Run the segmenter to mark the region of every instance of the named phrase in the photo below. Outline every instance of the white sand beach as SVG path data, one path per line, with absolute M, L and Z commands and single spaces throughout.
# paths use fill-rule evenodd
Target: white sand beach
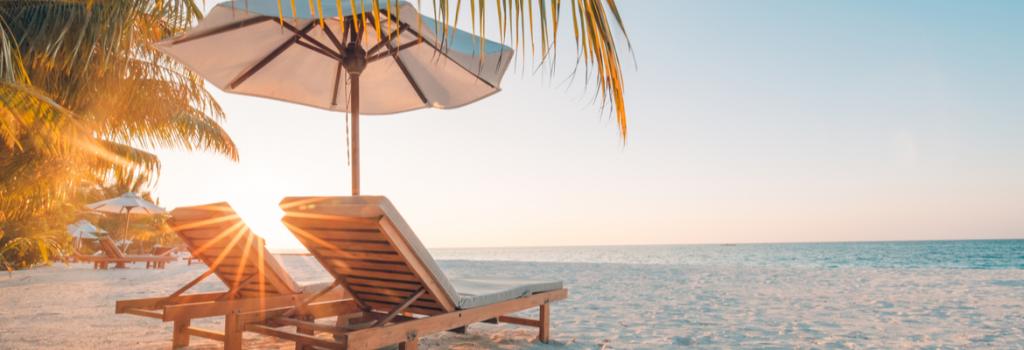
M 967 348 L 1024 349 L 1024 270 L 719 267 L 703 266 L 473 261 L 440 261 L 449 276 L 502 276 L 563 279 L 570 290 L 570 298 L 553 306 L 553 342 L 548 345 L 535 342 L 535 330 L 508 325 L 473 325 L 466 335 L 447 333 L 425 337 L 420 346 L 439 349 L 649 349 L 672 348 Z M 140 317 L 114 314 L 114 302 L 119 299 L 166 295 L 203 271 L 205 265 L 175 262 L 163 270 L 144 270 L 140 264 L 127 269 L 93 270 L 87 264 L 59 265 L 0 275 L 0 349 L 112 348 L 119 349 L 163 349 L 170 346 L 171 324 Z M 300 281 L 322 280 L 326 275 L 307 257 L 283 256 L 284 266 Z M 293 344 L 249 333 L 245 337 L 247 349 L 291 349 Z M 216 349 L 217 343 L 193 337 L 192 349 Z M 219 282 L 211 279 L 198 286 L 196 290 L 217 290 Z M 213 322 L 199 325 L 212 328 L 220 326 Z

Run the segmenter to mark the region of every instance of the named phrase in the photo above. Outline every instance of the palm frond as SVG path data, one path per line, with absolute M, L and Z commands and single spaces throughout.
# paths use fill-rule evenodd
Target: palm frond
M 212 151 L 237 160 L 235 145 L 218 123 L 225 115 L 204 86 L 203 80 L 180 64 L 161 54 L 151 43 L 182 33 L 201 17 L 200 8 L 193 0 L 130 1 L 56 0 L 13 0 L 0 2 L 0 228 L 4 233 L 0 247 L 14 238 L 34 237 L 33 249 L 15 242 L 20 251 L 32 251 L 27 255 L 8 254 L 2 258 L 22 264 L 45 260 L 61 247 L 46 242 L 60 243 L 68 213 L 74 214 L 97 186 L 127 181 L 132 189 L 140 189 L 159 174 L 160 159 L 139 147 L 163 147 Z

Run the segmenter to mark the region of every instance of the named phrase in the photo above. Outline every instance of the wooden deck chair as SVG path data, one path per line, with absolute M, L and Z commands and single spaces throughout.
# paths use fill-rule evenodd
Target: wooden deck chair
M 164 268 L 167 262 L 175 261 L 177 257 L 166 255 L 132 255 L 126 254 L 118 248 L 114 241 L 107 236 L 99 237 L 100 250 L 104 253 L 101 255 L 77 255 L 76 260 L 84 262 L 93 262 L 94 268 L 107 269 L 110 263 L 114 263 L 116 268 L 125 268 L 127 263 L 146 262 L 146 268 Z
M 200 206 L 177 208 L 172 213 L 171 226 L 192 254 L 208 266 L 207 270 L 199 276 L 168 296 L 152 298 L 116 301 L 116 312 L 150 317 L 173 322 L 172 348 L 188 347 L 190 335 L 222 341 L 226 349 L 241 349 L 242 328 L 236 315 L 243 312 L 257 312 L 264 309 L 295 305 L 300 302 L 311 300 L 339 300 L 344 297 L 343 291 L 324 288 L 330 283 L 300 287 L 266 249 L 264 240 L 252 233 L 242 220 L 226 202 Z M 186 294 L 184 293 L 211 275 L 216 275 L 229 290 L 222 292 Z M 191 326 L 192 319 L 225 316 L 225 329 L 223 333 Z
M 443 273 L 398 212 L 385 197 L 360 196 L 356 197 L 319 197 L 285 198 L 280 205 L 286 212 L 283 222 L 335 279 L 335 284 L 347 290 L 353 298 L 351 302 L 331 310 L 319 305 L 305 304 L 293 309 L 282 308 L 259 314 L 241 315 L 247 331 L 295 341 L 298 348 L 373 349 L 398 343 L 401 349 L 415 349 L 421 336 L 446 331 L 464 332 L 467 325 L 479 322 L 503 322 L 539 328 L 539 340 L 547 342 L 550 336 L 549 303 L 566 298 L 568 292 L 559 281 L 472 279 L 448 279 Z M 509 316 L 535 307 L 539 309 L 539 319 L 531 319 Z M 316 318 L 339 316 L 335 325 L 317 323 Z M 333 339 L 314 336 L 316 332 L 331 333 Z M 295 325 L 295 332 L 280 328 Z

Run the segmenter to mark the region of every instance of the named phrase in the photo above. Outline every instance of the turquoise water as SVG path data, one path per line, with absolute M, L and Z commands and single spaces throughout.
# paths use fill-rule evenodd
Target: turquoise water
M 1024 269 L 1024 240 L 963 240 L 955 241 L 854 242 L 832 243 L 790 243 L 768 244 L 612 246 L 572 247 L 463 248 L 431 249 L 432 254 L 439 260 L 480 260 L 644 264 L 690 265 L 705 266 L 790 266 L 835 268 L 846 267 L 982 269 Z

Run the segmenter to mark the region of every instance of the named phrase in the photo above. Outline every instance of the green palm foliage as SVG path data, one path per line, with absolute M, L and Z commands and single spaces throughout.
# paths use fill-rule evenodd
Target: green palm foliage
M 157 147 L 212 151 L 237 160 L 237 152 L 230 138 L 217 122 L 224 117 L 220 107 L 204 88 L 203 80 L 150 45 L 154 42 L 183 32 L 201 16 L 200 8 L 191 0 L 123 1 L 60 0 L 11 0 L 0 2 L 0 230 L 7 238 L 0 238 L 0 248 L 20 237 L 56 237 L 68 222 L 58 213 L 81 210 L 82 189 L 159 172 L 160 163 L 157 157 L 143 149 Z M 17 242 L 20 251 L 36 246 Z M 32 248 L 38 253 L 45 259 L 46 248 Z

